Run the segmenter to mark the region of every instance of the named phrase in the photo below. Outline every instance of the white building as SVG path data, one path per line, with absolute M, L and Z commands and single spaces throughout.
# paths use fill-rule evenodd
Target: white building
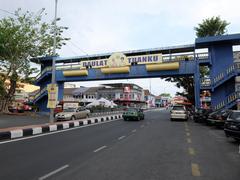
M 134 106 L 142 107 L 144 103 L 145 105 L 143 89 L 137 85 L 133 84 L 125 83 L 116 83 L 114 84 L 104 84 L 103 86 L 97 87 L 93 87 L 87 88 L 89 87 L 71 88 L 65 88 L 64 90 L 64 94 L 63 101 L 67 101 L 78 102 L 83 103 L 83 105 L 89 104 L 90 103 L 97 99 L 104 98 L 113 101 L 117 104 L 125 106 Z
M 151 94 L 149 90 L 144 90 L 144 97 L 147 104 L 147 108 L 151 108 L 156 106 L 155 103 L 156 98 L 155 95 Z

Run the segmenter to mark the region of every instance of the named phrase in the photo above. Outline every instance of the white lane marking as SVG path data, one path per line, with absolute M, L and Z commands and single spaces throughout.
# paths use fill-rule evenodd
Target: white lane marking
M 37 128 L 33 128 L 33 135 L 37 134 L 41 134 L 42 132 L 42 128 L 40 127 L 35 127 Z
M 127 136 L 122 136 L 117 139 L 120 140 L 126 137 Z
M 93 151 L 94 152 L 96 153 L 97 152 L 101 150 L 106 148 L 108 146 L 103 146 Z
M 23 135 L 23 130 L 14 130 L 9 132 L 11 132 L 11 138 L 16 138 L 24 136 Z
M 16 139 L 6 141 L 0 142 L 0 145 L 3 144 L 14 142 L 20 141 L 28 139 L 36 138 L 38 137 L 45 136 L 53 134 L 61 133 L 67 131 L 75 130 L 81 128 L 89 127 L 92 126 L 96 126 L 96 125 L 108 123 L 121 120 L 123 119 L 116 119 L 118 120 L 109 121 L 101 122 L 99 123 L 86 125 L 72 128 L 67 129 L 59 131 L 49 132 L 46 133 L 33 136 L 27 137 Z
M 135 129 L 131 131 L 133 132 L 132 133 L 136 132 L 138 130 Z
M 42 180 L 46 179 L 51 176 L 69 167 L 69 165 L 65 165 L 61 167 L 43 176 L 38 179 L 38 180 Z

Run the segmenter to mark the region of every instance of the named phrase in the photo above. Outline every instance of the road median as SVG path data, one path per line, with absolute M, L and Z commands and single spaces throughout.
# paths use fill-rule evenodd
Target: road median
M 48 123 L 36 125 L 31 125 L 19 127 L 15 127 L 7 128 L 0 129 L 0 141 L 15 139 L 24 137 L 28 136 L 32 136 L 41 134 L 46 133 L 63 130 L 76 127 L 89 125 L 91 124 L 104 123 L 102 122 L 117 120 L 122 118 L 122 113 L 113 113 L 115 114 L 110 114 L 102 116 L 90 117 L 91 118 L 82 119 L 71 121 L 64 121 L 52 123 Z

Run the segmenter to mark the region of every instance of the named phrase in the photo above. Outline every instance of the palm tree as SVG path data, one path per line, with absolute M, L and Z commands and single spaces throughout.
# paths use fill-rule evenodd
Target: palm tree
M 196 36 L 198 37 L 202 37 L 213 36 L 222 35 L 226 33 L 227 31 L 226 27 L 230 24 L 225 20 L 221 20 L 220 16 L 214 17 L 214 16 L 210 18 L 208 18 L 203 20 L 202 23 L 198 24 L 198 26 L 196 27 L 194 27 L 194 29 L 196 32 Z

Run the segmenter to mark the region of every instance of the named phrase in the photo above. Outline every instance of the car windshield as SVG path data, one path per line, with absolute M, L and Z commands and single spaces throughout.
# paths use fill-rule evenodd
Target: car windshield
M 139 111 L 135 108 L 129 108 L 126 110 L 130 112 L 135 111 L 133 112 Z
M 229 117 L 231 119 L 235 120 L 240 121 L 240 112 L 232 112 Z
M 64 112 L 75 112 L 75 108 L 67 108 L 69 109 L 64 109 Z
M 181 111 L 184 110 L 184 107 L 182 106 L 173 106 L 172 110 L 176 110 L 179 111 L 177 110 Z

